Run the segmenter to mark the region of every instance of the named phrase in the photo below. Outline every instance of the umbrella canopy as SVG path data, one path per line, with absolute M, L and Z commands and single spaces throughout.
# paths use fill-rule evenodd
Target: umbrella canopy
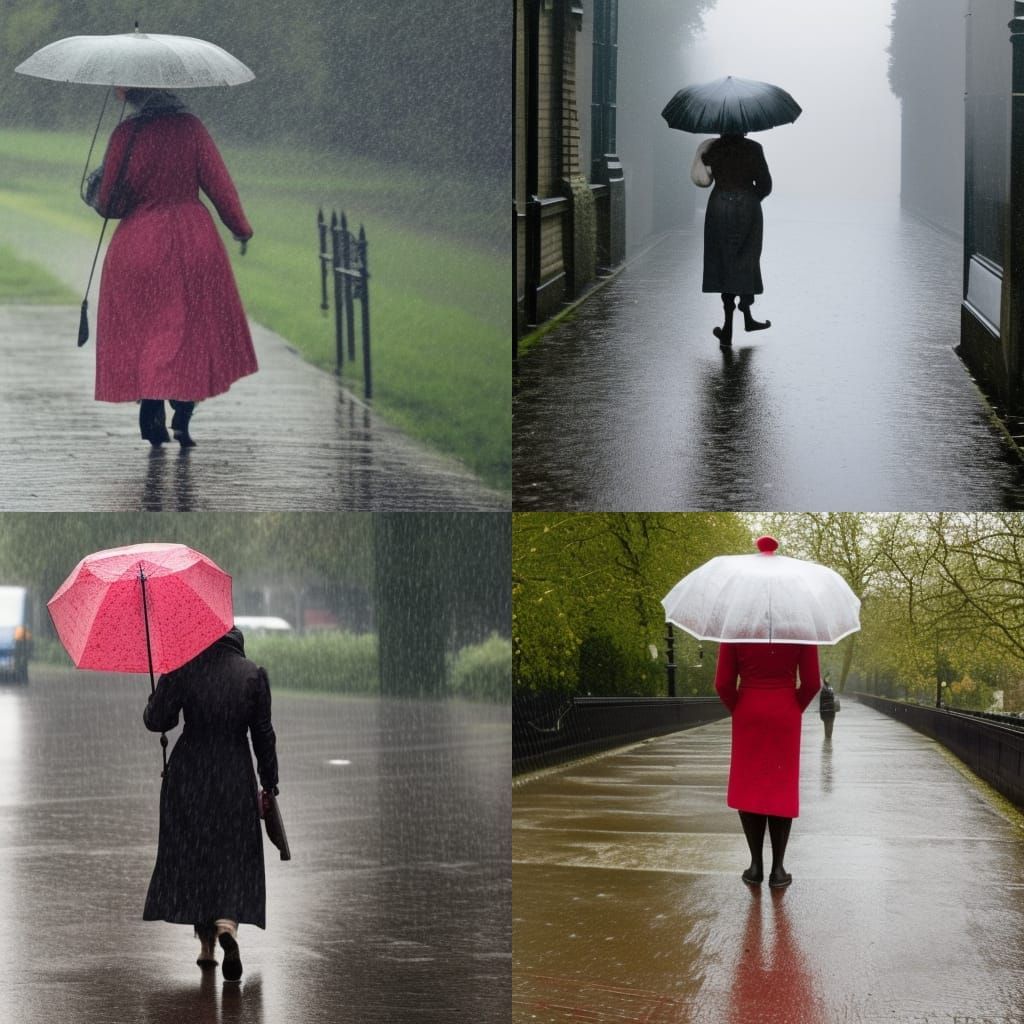
M 775 554 L 778 544 L 772 537 L 758 540 L 759 554 L 715 557 L 683 578 L 662 601 L 667 619 L 701 640 L 765 643 L 833 644 L 860 628 L 859 616 L 860 602 L 843 578 L 836 572 L 820 564 Z
M 118 672 L 167 672 L 180 667 L 232 628 L 231 577 L 205 556 L 181 544 L 141 544 L 97 552 L 83 558 L 50 600 L 47 606 L 61 642 L 77 667 Z
M 661 112 L 670 128 L 700 134 L 738 134 L 764 130 L 795 121 L 802 111 L 800 107 L 788 92 L 772 84 L 730 76 L 710 82 L 685 88 L 676 93 Z
M 68 37 L 44 46 L 15 68 L 18 73 L 56 81 L 95 85 L 173 89 L 235 85 L 251 81 L 255 76 L 248 67 L 221 47 L 206 41 L 186 36 L 140 33 L 137 29 L 134 33 Z

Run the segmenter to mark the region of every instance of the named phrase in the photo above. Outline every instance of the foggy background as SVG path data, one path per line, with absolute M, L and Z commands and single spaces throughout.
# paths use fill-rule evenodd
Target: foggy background
M 796 123 L 753 135 L 764 147 L 778 196 L 838 195 L 850 198 L 897 199 L 899 194 L 900 148 L 900 104 L 890 89 L 888 76 L 892 0 L 864 0 L 854 5 L 833 0 L 779 0 L 771 4 L 752 4 L 744 0 L 720 0 L 704 15 L 704 29 L 696 35 L 689 58 L 693 76 L 681 85 L 730 75 L 774 82 L 791 93 L 804 110 Z M 683 148 L 692 160 L 696 136 Z

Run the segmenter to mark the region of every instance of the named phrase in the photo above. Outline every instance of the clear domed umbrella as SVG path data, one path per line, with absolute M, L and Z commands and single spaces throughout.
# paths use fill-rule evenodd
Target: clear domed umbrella
M 791 95 L 779 87 L 768 83 L 729 76 L 706 83 L 686 87 L 675 94 L 662 111 L 662 116 L 671 128 L 698 134 L 738 134 L 764 130 L 795 121 L 802 110 Z
M 253 80 L 254 74 L 246 65 L 222 48 L 208 41 L 186 36 L 141 33 L 137 22 L 133 33 L 73 36 L 58 40 L 39 49 L 15 68 L 16 73 L 62 82 L 106 86 L 107 90 L 84 168 L 80 188 L 83 195 L 93 149 L 113 86 L 163 90 L 236 85 Z M 105 216 L 82 305 L 78 344 L 83 345 L 88 338 L 87 299 L 108 219 Z M 126 102 L 122 107 L 119 121 L 124 117 Z
M 679 581 L 662 601 L 667 621 L 679 626 L 698 639 L 719 642 L 833 644 L 859 629 L 860 601 L 843 578 L 833 570 L 817 563 L 775 554 L 778 544 L 772 537 L 758 539 L 759 554 L 714 557 Z
M 236 85 L 251 81 L 255 75 L 246 65 L 222 48 L 208 41 L 186 36 L 142 33 L 137 28 L 133 33 L 73 36 L 58 40 L 39 49 L 14 69 L 17 73 L 63 82 L 95 85 L 173 89 Z

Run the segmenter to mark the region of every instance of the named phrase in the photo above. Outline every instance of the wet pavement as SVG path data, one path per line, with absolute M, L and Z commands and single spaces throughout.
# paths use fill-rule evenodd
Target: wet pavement
M 175 441 L 156 450 L 138 437 L 138 406 L 93 401 L 94 343 L 76 349 L 78 309 L 61 307 L 0 306 L 0 340 L 3 344 L 4 377 L 0 403 L 0 509 L 25 511 L 48 510 L 234 510 L 422 510 L 507 508 L 510 499 L 483 486 L 465 467 L 416 443 L 380 419 L 370 408 L 339 386 L 336 378 L 304 362 L 278 335 L 252 324 L 260 371 L 234 384 L 229 392 L 198 405 L 191 426 L 198 447 L 182 450 Z
M 772 195 L 765 203 L 764 293 L 753 306 L 754 316 L 774 322 L 770 330 L 745 335 L 737 313 L 732 349 L 723 353 L 711 331 L 721 320 L 720 298 L 700 293 L 703 249 L 701 224 L 669 234 L 593 296 L 519 360 L 513 402 L 515 508 L 635 510 L 733 509 L 820 510 L 852 507 L 866 511 L 1024 508 L 1024 469 L 988 418 L 987 410 L 953 348 L 958 342 L 963 253 L 959 242 L 885 204 L 799 201 Z
M 281 772 L 281 805 L 294 858 L 285 864 L 267 842 L 267 931 L 242 925 L 239 938 L 245 972 L 240 986 L 202 975 L 195 963 L 198 947 L 188 927 L 140 920 L 156 848 L 161 757 L 158 737 L 141 725 L 149 679 L 34 667 L 29 687 L 0 686 L 0 950 L 0 1021 L 24 1024 L 215 1024 L 334 1024 L 338 1022 L 507 1022 L 510 1010 L 510 727 L 508 710 L 488 705 L 334 698 L 274 692 L 274 712 Z
M 749 862 L 737 814 L 724 806 L 730 741 L 727 720 L 645 743 L 517 781 L 513 798 L 513 1020 L 517 1022 L 644 1022 L 648 1024 L 906 1024 L 1013 1024 L 1020 1021 L 1024 978 L 1024 830 L 1002 815 L 979 782 L 966 778 L 935 743 L 867 707 L 845 700 L 829 746 L 813 710 L 804 717 L 800 817 L 795 821 L 785 864 L 795 880 L 788 890 L 744 886 L 739 875 Z

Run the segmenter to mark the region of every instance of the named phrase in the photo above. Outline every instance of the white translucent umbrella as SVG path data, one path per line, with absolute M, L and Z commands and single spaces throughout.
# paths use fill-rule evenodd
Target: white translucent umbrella
M 662 601 L 666 618 L 700 640 L 724 642 L 834 644 L 860 628 L 859 615 L 860 601 L 843 578 L 835 571 L 817 563 L 776 554 L 777 542 L 770 537 L 758 539 L 759 554 L 715 557 L 680 580 Z
M 94 85 L 172 89 L 235 85 L 251 81 L 255 75 L 245 64 L 217 45 L 200 39 L 185 36 L 141 33 L 137 30 L 132 33 L 67 37 L 42 47 L 14 69 L 18 73 L 56 81 Z

